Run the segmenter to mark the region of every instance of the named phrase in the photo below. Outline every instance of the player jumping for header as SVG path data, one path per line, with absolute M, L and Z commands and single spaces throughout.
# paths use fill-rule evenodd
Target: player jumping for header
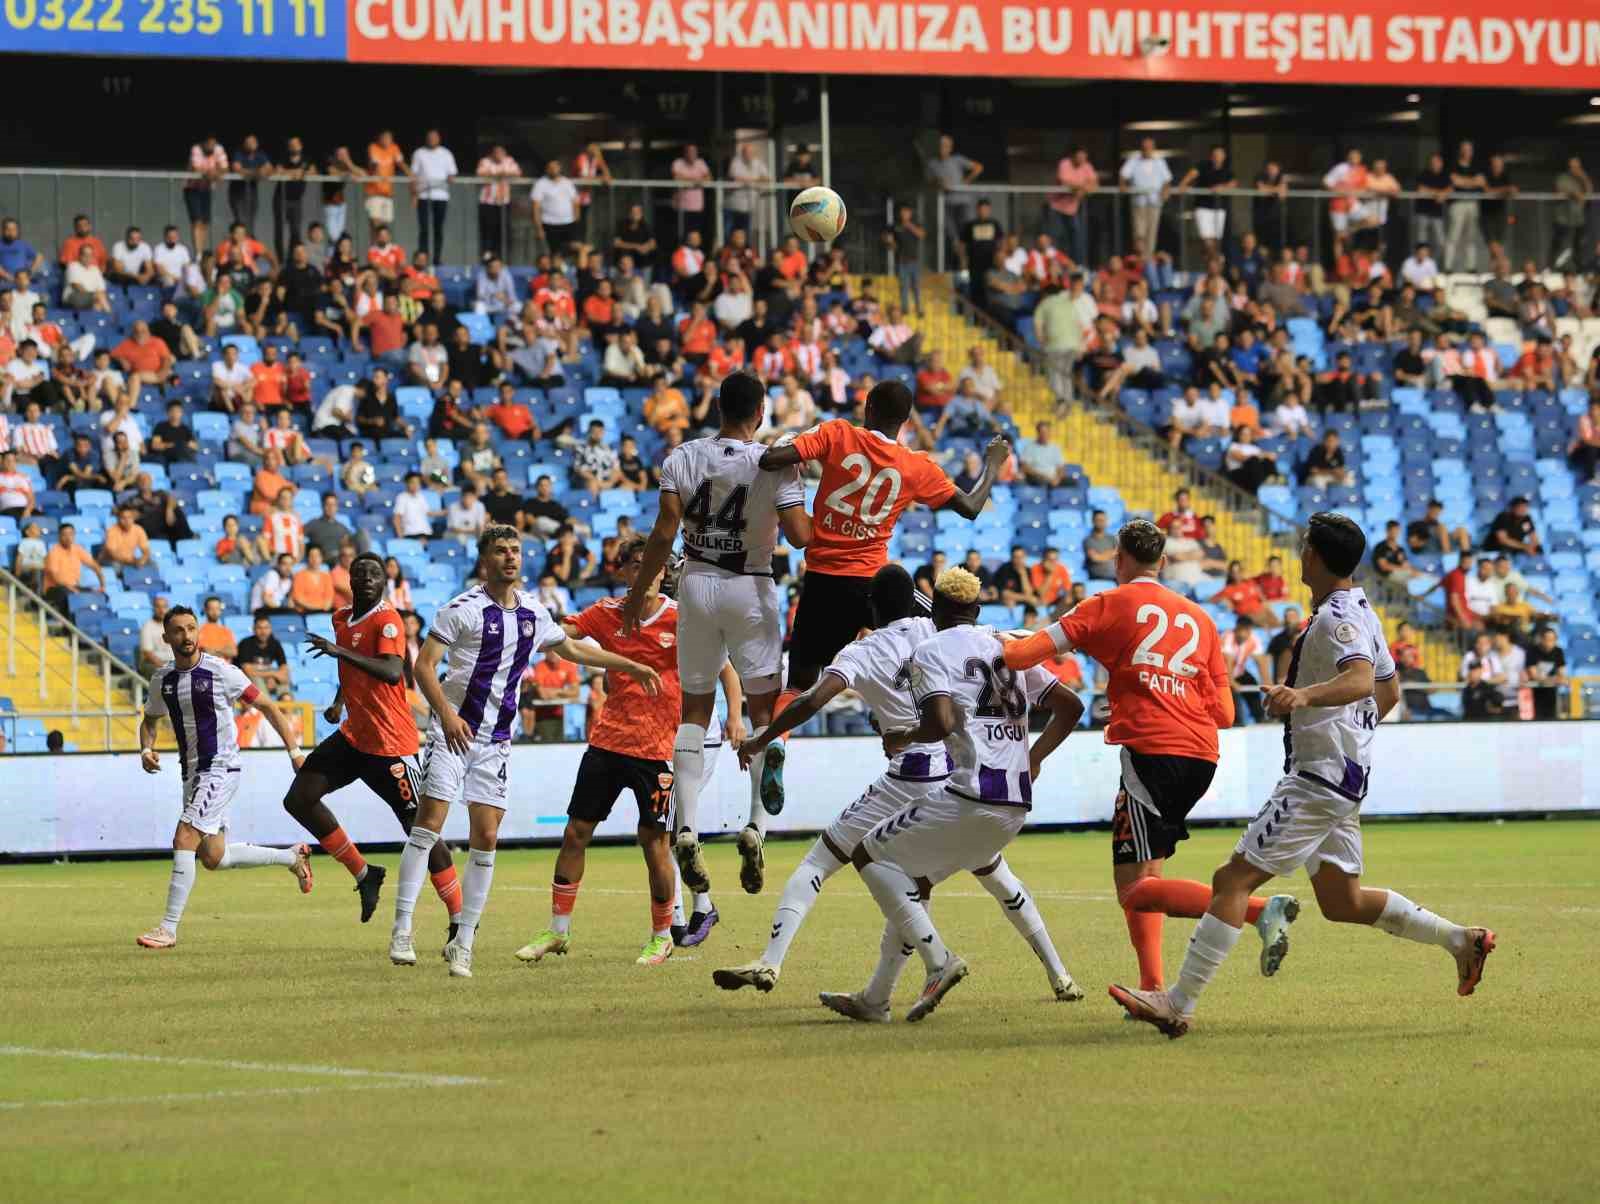
M 303 893 L 311 891 L 313 881 L 306 844 L 280 849 L 226 840 L 229 809 L 242 777 L 233 704 L 240 700 L 256 707 L 280 737 L 297 771 L 303 759 L 288 720 L 236 666 L 199 650 L 197 618 L 191 609 L 178 605 L 163 620 L 163 638 L 173 652 L 173 661 L 152 674 L 139 735 L 142 768 L 151 775 L 160 771 L 160 757 L 154 745 L 160 718 L 170 718 L 176 739 L 182 779 L 183 808 L 173 836 L 173 864 L 165 913 L 160 924 L 137 938 L 137 944 L 155 950 L 175 947 L 178 928 L 194 883 L 196 859 L 210 871 L 273 865 L 286 867 L 294 874 Z
M 1359 813 L 1369 786 L 1372 744 L 1377 726 L 1400 699 L 1400 687 L 1381 622 L 1352 576 L 1364 560 L 1365 538 L 1359 526 L 1344 515 L 1323 512 L 1312 515 L 1300 542 L 1301 577 L 1313 595 L 1313 616 L 1294 644 L 1286 682 L 1267 690 L 1268 711 L 1285 721 L 1285 773 L 1238 843 L 1230 860 L 1214 872 L 1212 902 L 1192 936 L 1175 986 L 1169 991 L 1110 987 L 1110 993 L 1134 1019 L 1148 1022 L 1174 1040 L 1189 1031 L 1196 1002 L 1240 937 L 1249 892 L 1270 880 L 1305 866 L 1323 916 L 1333 921 L 1374 926 L 1397 937 L 1443 947 L 1456 962 L 1458 995 L 1470 996 L 1482 979 L 1486 958 L 1497 946 L 1493 930 L 1456 925 L 1393 891 L 1362 887 L 1363 860 Z
M 1188 835 L 1185 819 L 1211 786 L 1219 755 L 1218 727 L 1231 726 L 1235 716 L 1230 683 L 1215 626 L 1203 609 L 1160 584 L 1166 536 L 1147 520 L 1132 520 L 1120 529 L 1115 569 L 1118 586 L 1086 599 L 1054 625 L 1006 646 L 1005 660 L 1019 671 L 1076 648 L 1095 658 L 1107 670 L 1110 714 L 1104 741 L 1121 747 L 1121 779 L 1114 807 L 1112 841 L 1114 881 L 1138 962 L 1142 988 L 1152 990 L 1163 986 L 1162 935 L 1164 915 L 1198 918 L 1211 902 L 1211 890 L 1201 882 L 1162 877 L 1164 863 Z M 1287 925 L 1298 915 L 1298 903 L 1289 895 L 1248 899 L 1246 915 L 1262 937 L 1261 973 L 1272 976 L 1288 951 Z

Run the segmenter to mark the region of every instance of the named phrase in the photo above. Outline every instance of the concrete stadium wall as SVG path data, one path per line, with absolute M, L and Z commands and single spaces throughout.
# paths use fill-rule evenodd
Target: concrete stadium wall
M 1365 814 L 1513 813 L 1600 809 L 1600 724 L 1556 723 L 1384 725 Z M 157 851 L 169 848 L 180 792 L 175 756 L 167 754 L 160 775 L 145 776 L 133 754 L 14 756 L 0 760 L 0 856 L 73 855 Z M 788 807 L 770 826 L 774 832 L 819 830 L 882 770 L 878 741 L 853 738 L 793 741 L 787 771 Z M 1101 743 L 1097 733 L 1079 732 L 1052 758 L 1035 790 L 1034 824 L 1056 825 L 1107 822 L 1118 783 L 1117 750 Z M 504 840 L 558 840 L 583 745 L 515 746 L 509 771 L 513 803 L 501 832 Z M 1202 820 L 1248 819 L 1259 808 L 1282 771 L 1282 729 L 1265 725 L 1224 732 L 1218 777 L 1193 817 Z M 246 752 L 240 791 L 233 805 L 230 832 L 237 839 L 280 845 L 302 840 L 305 834 L 280 808 L 292 771 L 281 750 Z M 712 785 L 702 800 L 702 829 L 736 831 L 747 817 L 748 780 L 725 747 Z M 346 829 L 359 843 L 393 843 L 403 838 L 393 816 L 357 782 L 330 798 Z M 625 795 L 599 835 L 630 836 L 636 823 L 632 798 Z M 447 839 L 466 840 L 466 810 L 455 808 L 445 829 Z

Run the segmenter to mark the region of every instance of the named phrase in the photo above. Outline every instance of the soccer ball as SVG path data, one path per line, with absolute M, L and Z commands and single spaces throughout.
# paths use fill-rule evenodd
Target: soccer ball
M 815 186 L 806 189 L 796 196 L 790 207 L 790 226 L 795 235 L 804 241 L 816 243 L 830 242 L 837 238 L 846 226 L 846 207 L 837 193 L 827 187 Z

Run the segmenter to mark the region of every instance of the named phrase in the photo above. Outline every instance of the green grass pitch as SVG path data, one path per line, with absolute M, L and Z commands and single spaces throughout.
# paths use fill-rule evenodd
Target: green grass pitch
M 0 1199 L 20 1201 L 226 1201 L 1039 1200 L 1595 1200 L 1600 1169 L 1600 1029 L 1594 1004 L 1600 825 L 1572 822 L 1368 825 L 1367 876 L 1461 922 L 1495 927 L 1501 941 L 1475 998 L 1456 997 L 1453 965 L 1443 951 L 1320 920 L 1303 877 L 1289 886 L 1307 902 L 1279 977 L 1260 979 L 1252 933 L 1216 980 L 1190 1036 L 1175 1043 L 1121 1019 L 1104 988 L 1135 973 L 1102 833 L 1027 835 L 1009 852 L 1088 999 L 1054 1004 L 1041 968 L 978 885 L 957 878 L 935 894 L 934 917 L 973 973 L 925 1024 L 852 1025 L 817 1006 L 818 989 L 857 989 L 871 968 L 882 922 L 848 870 L 827 887 L 771 996 L 716 991 L 709 971 L 759 954 L 779 888 L 807 844 L 772 842 L 762 897 L 739 894 L 731 844 L 709 849 L 723 921 L 707 944 L 654 969 L 631 964 L 649 924 L 642 866 L 634 849 L 595 850 L 578 904 L 571 955 L 528 968 L 510 954 L 547 919 L 552 850 L 502 853 L 471 982 L 450 980 L 437 954 L 444 918 L 430 891 L 418 905 L 419 966 L 396 969 L 385 958 L 393 877 L 373 923 L 360 927 L 347 874 L 323 856 L 309 898 L 279 869 L 200 875 L 176 951 L 142 951 L 132 940 L 160 915 L 166 863 L 0 866 Z M 1197 832 L 1170 869 L 1206 880 L 1237 832 Z M 1168 920 L 1166 954 L 1171 978 L 1193 923 Z M 901 1014 L 922 977 L 915 962 L 895 1001 Z

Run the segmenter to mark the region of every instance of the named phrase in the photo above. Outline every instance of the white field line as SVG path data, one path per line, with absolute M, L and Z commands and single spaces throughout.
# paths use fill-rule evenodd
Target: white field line
M 386 1089 L 406 1089 L 416 1085 L 409 1081 L 373 1081 L 321 1086 L 224 1090 L 172 1093 L 142 1096 L 115 1096 L 27 1101 L 0 1101 L 0 1112 L 13 1112 L 37 1109 L 64 1109 L 91 1106 L 129 1106 L 204 1103 L 223 1100 L 315 1095 L 352 1091 Z
M 1114 894 L 1070 891 L 1033 891 L 1033 897 L 1042 899 L 1078 900 L 1088 902 L 1102 902 L 1114 899 Z M 954 899 L 975 899 L 992 900 L 993 896 L 981 891 L 975 892 L 946 891 L 936 886 L 934 892 L 935 900 Z M 648 894 L 648 890 L 634 890 L 611 888 L 584 888 L 581 895 L 604 895 L 638 897 Z M 508 885 L 495 887 L 496 891 L 502 890 L 510 892 L 548 894 L 549 886 Z
M 419 1072 L 382 1071 L 336 1066 L 254 1062 L 237 1060 L 144 1054 L 127 1052 L 39 1048 L 14 1045 L 0 1045 L 0 1056 L 154 1064 L 235 1071 L 364 1080 L 377 1085 L 410 1086 L 458 1086 L 488 1084 L 491 1080 L 470 1076 L 428 1074 Z

